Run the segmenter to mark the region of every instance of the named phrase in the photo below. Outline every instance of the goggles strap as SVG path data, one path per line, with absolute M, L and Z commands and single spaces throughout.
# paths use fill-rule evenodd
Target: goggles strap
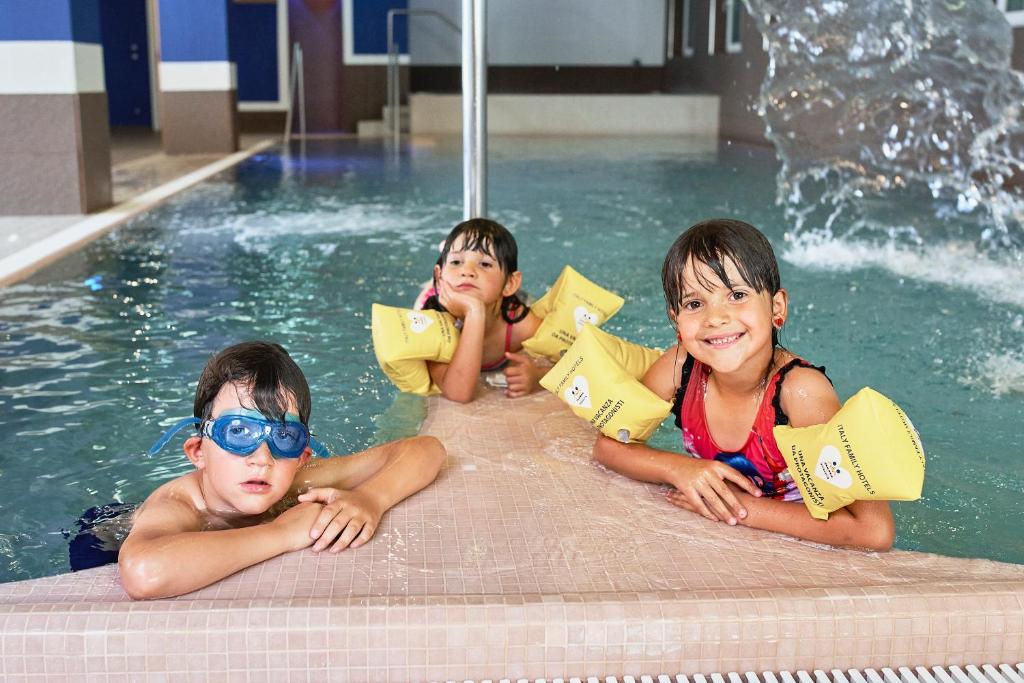
M 147 455 L 152 456 L 159 452 L 176 434 L 187 427 L 196 425 L 202 422 L 199 418 L 193 417 L 189 417 L 179 421 L 166 431 L 149 450 Z
M 311 435 L 309 436 L 309 445 L 315 456 L 322 457 L 330 457 L 331 454 L 328 448 Z

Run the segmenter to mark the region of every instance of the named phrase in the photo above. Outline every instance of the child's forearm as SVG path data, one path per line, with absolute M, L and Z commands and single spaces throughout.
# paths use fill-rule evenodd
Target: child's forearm
M 463 403 L 472 401 L 479 378 L 482 363 L 483 343 L 486 325 L 483 313 L 472 309 L 465 317 L 456 350 L 441 381 L 441 389 L 444 396 L 450 400 Z
M 616 472 L 635 480 L 653 483 L 663 483 L 675 485 L 673 474 L 681 455 L 653 448 L 643 444 L 626 444 L 618 442 L 603 435 L 599 435 L 593 451 L 594 458 L 603 465 Z
M 355 489 L 368 495 L 377 502 L 382 513 L 414 493 L 420 491 L 435 479 L 446 458 L 446 451 L 442 443 L 434 437 L 423 436 L 403 440 L 389 444 L 390 450 L 384 462 L 376 472 L 358 485 Z
M 885 501 L 861 501 L 830 513 L 828 520 L 819 520 L 812 518 L 803 502 L 789 502 L 767 498 L 756 498 L 736 491 L 749 514 L 741 522 L 744 526 L 782 533 L 806 540 L 838 546 L 880 551 L 885 551 L 891 548 L 895 533 L 892 516 Z
M 290 550 L 286 534 L 269 523 L 240 529 L 184 532 L 148 540 L 128 539 L 121 550 L 118 561 L 122 584 L 132 599 L 151 599 L 177 596 L 200 589 L 256 563 L 269 559 Z

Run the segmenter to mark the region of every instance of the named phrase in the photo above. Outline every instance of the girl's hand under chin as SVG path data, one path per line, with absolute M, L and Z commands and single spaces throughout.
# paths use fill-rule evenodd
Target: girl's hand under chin
M 440 277 L 437 282 L 438 300 L 447 311 L 457 318 L 464 319 L 474 313 L 479 314 L 484 312 L 484 306 L 482 301 L 468 293 L 460 292 L 452 287 Z

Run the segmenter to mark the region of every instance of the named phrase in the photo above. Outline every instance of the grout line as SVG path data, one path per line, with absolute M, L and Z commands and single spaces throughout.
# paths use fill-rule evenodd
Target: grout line
M 96 214 L 91 215 L 76 223 L 44 239 L 0 260 L 0 286 L 6 286 L 25 278 L 37 270 L 95 239 L 131 218 L 146 211 L 166 201 L 173 196 L 275 144 L 277 140 L 264 140 L 244 150 L 232 154 Z

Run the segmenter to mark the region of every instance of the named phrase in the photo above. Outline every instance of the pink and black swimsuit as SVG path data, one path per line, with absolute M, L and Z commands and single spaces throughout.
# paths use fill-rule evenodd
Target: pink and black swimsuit
M 801 495 L 787 468 L 773 434 L 773 426 L 790 424 L 781 407 L 781 385 L 789 371 L 796 367 L 809 367 L 825 373 L 825 368 L 812 365 L 803 359 L 795 358 L 777 371 L 770 380 L 763 397 L 747 440 L 738 452 L 727 452 L 716 445 L 708 427 L 704 401 L 711 369 L 688 355 L 681 372 L 681 381 L 672 410 L 676 418 L 675 424 L 681 429 L 684 447 L 695 456 L 724 462 L 750 478 L 766 496 L 787 501 L 801 500 Z

